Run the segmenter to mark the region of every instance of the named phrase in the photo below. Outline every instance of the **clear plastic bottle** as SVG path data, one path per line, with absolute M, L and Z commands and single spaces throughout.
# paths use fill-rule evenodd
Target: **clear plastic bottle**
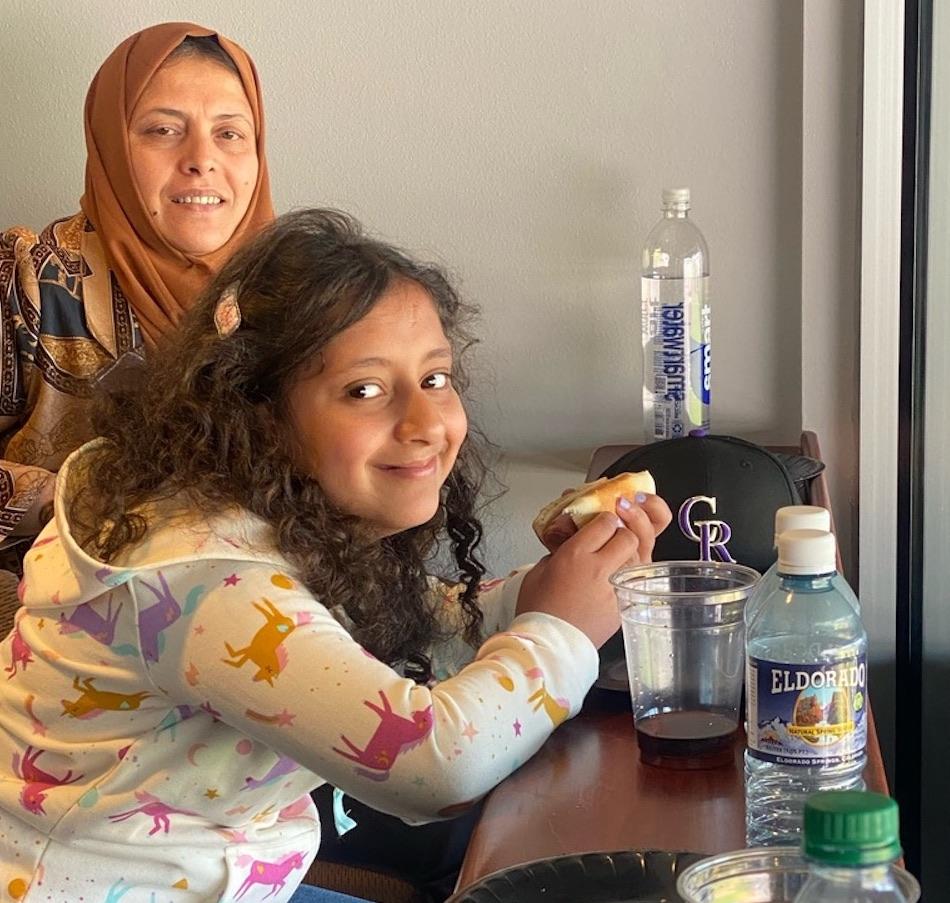
M 913 886 L 913 898 L 904 893 L 893 867 L 900 855 L 898 807 L 894 800 L 881 794 L 844 791 L 816 794 L 808 799 L 804 811 L 804 837 L 803 852 L 810 865 L 809 877 L 795 899 L 795 903 L 909 903 L 917 898 L 918 887 Z
M 844 580 L 835 579 L 836 544 L 832 533 L 814 530 L 788 530 L 779 535 L 778 585 L 762 604 L 762 609 L 746 634 L 746 682 L 748 746 L 745 757 L 747 845 L 752 846 L 785 845 L 799 843 L 805 799 L 816 790 L 864 790 L 862 774 L 866 763 L 867 695 L 866 634 L 853 604 L 840 588 Z
M 830 532 L 830 512 L 826 508 L 808 505 L 781 506 L 775 513 L 773 548 L 778 548 L 778 537 L 789 529 L 813 529 Z M 777 588 L 779 579 L 777 571 L 778 560 L 765 572 L 747 601 L 744 613 L 744 619 L 747 631 L 760 611 L 765 599 Z
M 710 426 L 710 340 L 709 265 L 706 241 L 700 231 L 689 219 L 690 193 L 688 188 L 663 189 L 663 216 L 647 237 L 643 252 L 641 291 L 641 314 L 643 357 L 643 412 L 646 441 L 686 436 L 694 429 L 708 430 Z

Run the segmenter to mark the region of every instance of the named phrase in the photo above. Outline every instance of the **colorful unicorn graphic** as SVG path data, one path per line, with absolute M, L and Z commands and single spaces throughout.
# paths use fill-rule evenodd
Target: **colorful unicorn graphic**
M 189 705 L 179 705 L 171 709 L 158 725 L 155 733 L 159 734 L 166 730 L 170 731 L 170 738 L 174 743 L 177 726 L 194 715 L 199 710 Z
M 24 752 L 22 762 L 18 753 L 14 753 L 12 759 L 13 772 L 25 782 L 19 798 L 20 804 L 29 812 L 35 815 L 47 815 L 42 805 L 50 788 L 71 784 L 81 779 L 83 774 L 73 775 L 71 768 L 61 779 L 42 770 L 36 765 L 36 761 L 46 751 L 28 746 Z
M 61 700 L 64 710 L 62 714 L 75 718 L 92 718 L 102 714 L 105 710 L 121 711 L 138 709 L 142 701 L 152 695 L 146 691 L 133 694 L 124 694 L 98 690 L 95 688 L 91 677 L 81 681 L 78 675 L 74 677 L 73 688 L 82 693 L 75 701 Z
M 179 618 L 182 612 L 179 603 L 172 595 L 162 572 L 157 572 L 161 588 L 157 588 L 142 580 L 142 584 L 150 590 L 156 598 L 156 603 L 148 608 L 141 611 L 139 615 L 139 630 L 143 656 L 147 662 L 159 662 L 161 633 Z
M 134 889 L 134 885 L 125 883 L 124 879 L 121 878 L 108 889 L 106 898 L 104 903 L 117 903 L 130 891 Z
M 258 860 L 251 860 L 247 877 L 240 887 L 235 895 L 235 900 L 240 898 L 254 885 L 267 885 L 272 888 L 265 898 L 275 894 L 285 886 L 286 880 L 291 871 L 304 867 L 304 852 L 293 852 L 277 862 L 271 863 Z M 245 856 L 240 858 L 239 864 L 244 865 Z
M 124 812 L 108 816 L 111 822 L 118 822 L 126 820 L 137 814 L 141 814 L 152 818 L 153 826 L 147 836 L 151 836 L 162 830 L 167 835 L 170 830 L 170 816 L 174 814 L 193 816 L 199 815 L 193 811 L 175 808 L 165 803 L 148 791 L 135 791 L 135 796 L 143 805 Z
M 258 630 L 248 645 L 240 649 L 233 648 L 229 643 L 224 643 L 231 659 L 221 659 L 227 664 L 240 669 L 249 659 L 258 669 L 252 680 L 257 681 L 266 680 L 272 687 L 274 678 L 278 676 L 286 662 L 286 652 L 279 647 L 296 627 L 294 621 L 281 613 L 267 598 L 262 598 L 265 608 L 254 602 L 254 607 L 265 616 L 265 625 Z
M 422 742 L 432 729 L 433 719 L 431 705 L 422 710 L 413 711 L 410 719 L 395 714 L 384 692 L 380 689 L 379 694 L 383 704 L 382 708 L 370 701 L 363 701 L 366 706 L 379 715 L 380 723 L 362 751 L 345 736 L 341 735 L 341 739 L 349 748 L 349 752 L 333 747 L 333 751 L 369 770 L 355 769 L 358 774 L 379 781 L 386 781 L 398 755 Z
M 278 760 L 262 778 L 256 780 L 248 776 L 245 780 L 245 786 L 241 790 L 253 790 L 267 785 L 299 769 L 300 766 L 293 760 L 283 755 L 279 755 Z
M 105 617 L 100 614 L 97 603 L 88 602 L 78 606 L 68 618 L 63 614 L 60 615 L 59 629 L 61 634 L 83 631 L 91 638 L 107 646 L 113 643 L 118 618 L 124 603 L 120 603 L 113 614 L 112 607 L 112 593 L 108 595 L 107 609 Z
M 19 629 L 19 624 L 17 624 L 13 632 L 11 639 L 11 662 L 9 666 L 4 669 L 8 674 L 8 680 L 16 675 L 18 665 L 25 671 L 28 664 L 33 663 L 32 651 L 22 636 Z
M 541 687 L 530 696 L 527 701 L 535 703 L 533 710 L 538 711 L 542 706 L 555 728 L 566 720 L 570 714 L 567 700 L 557 699 L 550 695 L 542 681 Z

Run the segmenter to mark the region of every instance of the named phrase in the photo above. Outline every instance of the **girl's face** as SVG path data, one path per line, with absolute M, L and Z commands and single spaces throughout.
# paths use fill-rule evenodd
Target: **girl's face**
M 249 207 L 259 170 L 253 114 L 239 79 L 221 64 L 208 59 L 184 57 L 160 68 L 145 88 L 130 117 L 128 135 L 134 179 L 157 231 L 172 247 L 193 257 L 217 251 L 231 238 Z
M 364 318 L 333 338 L 321 353 L 323 367 L 318 373 L 304 377 L 289 393 L 289 407 L 299 446 L 299 464 L 314 477 L 335 506 L 364 520 L 381 538 L 427 522 L 437 512 L 441 487 L 451 471 L 467 429 L 467 418 L 451 380 L 452 352 L 435 307 L 427 291 L 414 282 L 400 281 L 390 288 Z

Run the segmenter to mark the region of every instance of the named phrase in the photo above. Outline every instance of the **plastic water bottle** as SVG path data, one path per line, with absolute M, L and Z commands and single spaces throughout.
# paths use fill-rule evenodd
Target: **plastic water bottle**
M 689 219 L 690 193 L 688 188 L 663 189 L 663 216 L 649 234 L 644 247 L 641 285 L 643 365 L 643 406 L 644 428 L 647 441 L 687 436 L 694 429 L 710 430 L 710 342 L 709 265 L 706 241 L 700 231 Z
M 748 846 L 797 844 L 800 839 L 804 802 L 811 793 L 822 790 L 862 790 L 866 753 L 867 719 L 867 638 L 857 611 L 836 580 L 834 535 L 818 530 L 788 530 L 778 537 L 778 586 L 762 604 L 762 608 L 746 635 L 747 750 L 745 757 L 746 803 L 746 833 Z
M 777 549 L 779 536 L 784 532 L 793 529 L 813 529 L 830 532 L 830 513 L 826 508 L 808 505 L 781 506 L 775 513 L 773 548 Z M 760 611 L 765 600 L 777 588 L 779 580 L 777 569 L 778 565 L 777 559 L 764 574 L 747 601 L 744 613 L 744 619 L 747 631 Z
M 916 882 L 908 877 L 907 883 L 913 886 L 913 898 L 904 893 L 893 867 L 900 855 L 898 807 L 894 800 L 881 794 L 844 791 L 816 794 L 808 799 L 804 812 L 804 837 L 803 852 L 810 868 L 809 876 L 794 903 L 912 903 L 919 893 Z
M 830 512 L 823 507 L 799 505 L 779 508 L 775 513 L 774 548 L 778 548 L 778 539 L 781 533 L 794 529 L 813 529 L 830 532 Z M 765 599 L 777 588 L 779 580 L 777 559 L 759 581 L 746 604 L 744 618 L 747 633 L 754 620 L 760 612 Z M 842 574 L 836 573 L 832 579 L 838 590 L 849 599 L 856 611 L 860 616 L 860 602 Z

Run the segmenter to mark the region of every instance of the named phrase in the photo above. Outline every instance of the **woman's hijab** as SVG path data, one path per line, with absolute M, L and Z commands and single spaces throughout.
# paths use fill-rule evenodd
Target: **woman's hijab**
M 88 91 L 85 108 L 87 159 L 82 209 L 94 227 L 121 288 L 135 313 L 147 344 L 154 346 L 171 332 L 210 279 L 241 244 L 274 218 L 264 147 L 264 117 L 258 76 L 252 60 L 240 46 L 209 29 L 189 23 L 165 23 L 142 30 L 122 42 L 101 65 Z M 188 36 L 214 36 L 235 64 L 254 118 L 258 163 L 257 180 L 248 209 L 229 241 L 217 251 L 197 258 L 173 248 L 154 228 L 133 176 L 128 134 L 129 119 L 144 89 L 168 56 Z

